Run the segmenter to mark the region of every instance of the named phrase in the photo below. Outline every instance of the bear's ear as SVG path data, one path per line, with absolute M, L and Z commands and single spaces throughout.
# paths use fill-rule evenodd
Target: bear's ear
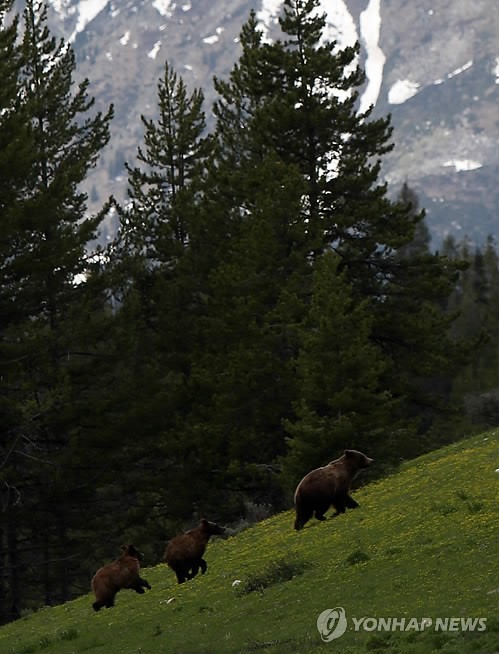
M 348 457 L 352 455 L 354 451 L 347 449 L 344 451 L 344 455 Z
M 128 546 L 124 544 L 121 545 L 121 550 L 123 551 L 127 550 Z

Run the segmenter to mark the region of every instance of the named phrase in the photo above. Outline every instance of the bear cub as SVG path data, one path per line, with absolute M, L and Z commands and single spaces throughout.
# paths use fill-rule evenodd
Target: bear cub
M 319 520 L 325 520 L 325 513 L 331 505 L 336 509 L 333 517 L 345 512 L 346 508 L 358 508 L 358 504 L 350 495 L 350 487 L 353 480 L 362 469 L 371 465 L 374 461 L 361 452 L 354 450 L 345 450 L 343 455 L 336 460 L 332 461 L 327 465 L 311 471 L 301 480 L 296 489 L 294 497 L 296 516 L 294 528 L 299 531 L 313 515 Z
M 200 522 L 198 526 L 184 533 L 176 536 L 168 542 L 164 555 L 164 560 L 175 573 L 179 584 L 191 579 L 197 575 L 200 568 L 203 575 L 207 569 L 207 564 L 203 557 L 210 536 L 215 535 L 225 535 L 226 529 L 218 525 L 203 518 Z
M 117 560 L 100 568 L 96 573 L 91 582 L 91 586 L 97 600 L 92 605 L 95 611 L 99 611 L 103 607 L 109 608 L 114 606 L 114 600 L 117 593 L 123 589 L 131 589 L 140 594 L 144 593 L 144 587 L 150 589 L 150 585 L 145 579 L 141 578 L 139 574 L 140 566 L 139 562 L 143 559 L 143 554 L 137 550 L 133 544 L 121 545 L 122 555 Z

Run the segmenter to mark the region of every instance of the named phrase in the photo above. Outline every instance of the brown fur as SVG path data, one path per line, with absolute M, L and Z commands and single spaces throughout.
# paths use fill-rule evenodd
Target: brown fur
M 179 584 L 183 583 L 187 580 L 191 579 L 198 574 L 200 568 L 203 575 L 207 569 L 207 564 L 203 557 L 210 536 L 215 535 L 221 535 L 225 534 L 225 528 L 220 526 L 205 519 L 202 519 L 198 526 L 190 530 L 183 534 L 176 536 L 171 540 L 167 544 L 164 555 L 164 559 L 168 565 L 175 573 Z
M 104 606 L 108 608 L 114 606 L 115 595 L 122 589 L 131 589 L 140 594 L 144 593 L 144 587 L 151 588 L 148 582 L 140 577 L 139 571 L 140 567 L 139 561 L 144 557 L 132 544 L 120 546 L 123 552 L 120 558 L 111 563 L 100 568 L 96 573 L 91 582 L 92 589 L 96 597 L 96 601 L 92 605 L 95 611 L 97 611 Z
M 333 517 L 345 512 L 346 508 L 358 508 L 358 504 L 350 495 L 350 489 L 351 483 L 360 470 L 370 465 L 374 460 L 355 450 L 345 450 L 344 454 L 339 459 L 332 461 L 326 466 L 313 470 L 306 475 L 297 486 L 294 497 L 296 513 L 296 518 L 294 526 L 296 530 L 300 530 L 313 515 L 319 520 L 325 520 L 324 513 L 333 505 L 336 510 Z

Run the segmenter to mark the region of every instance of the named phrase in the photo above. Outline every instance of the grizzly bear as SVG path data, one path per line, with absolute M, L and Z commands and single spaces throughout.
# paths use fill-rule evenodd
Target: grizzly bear
M 96 597 L 96 601 L 92 605 L 95 611 L 99 611 L 104 606 L 108 608 L 114 606 L 115 595 L 122 589 L 132 589 L 141 595 L 145 592 L 144 587 L 151 589 L 150 583 L 140 577 L 139 572 L 140 567 L 139 563 L 143 558 L 143 554 L 137 550 L 133 544 L 120 546 L 123 552 L 120 558 L 111 563 L 100 568 L 96 573 L 91 582 L 92 589 Z
M 314 514 L 317 519 L 322 521 L 326 519 L 324 514 L 332 504 L 336 510 L 333 517 L 345 512 L 346 508 L 358 508 L 358 504 L 350 495 L 350 485 L 360 470 L 371 465 L 374 460 L 355 450 L 345 450 L 343 455 L 339 459 L 332 461 L 327 465 L 311 471 L 301 480 L 296 489 L 294 497 L 296 516 L 294 528 L 299 531 Z
M 168 565 L 175 573 L 179 584 L 191 579 L 196 576 L 201 568 L 202 575 L 206 573 L 207 567 L 206 561 L 202 558 L 211 535 L 225 535 L 226 529 L 218 525 L 203 518 L 197 527 L 175 537 L 167 543 L 164 555 L 164 559 Z

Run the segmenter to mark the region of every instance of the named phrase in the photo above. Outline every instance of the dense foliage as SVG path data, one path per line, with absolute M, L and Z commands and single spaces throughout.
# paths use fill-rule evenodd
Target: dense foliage
M 237 521 L 262 504 L 276 510 L 288 505 L 294 484 L 305 472 L 334 458 L 346 446 L 364 450 L 388 466 L 461 435 L 472 422 L 497 425 L 499 268 L 495 242 L 479 247 L 447 240 L 440 254 L 431 251 L 427 227 L 413 191 L 405 184 L 394 201 L 379 178 L 382 156 L 392 148 L 390 119 L 373 120 L 355 109 L 364 74 L 356 65 L 358 48 L 341 49 L 323 39 L 324 22 L 314 0 L 286 0 L 280 41 L 264 43 L 253 13 L 241 30 L 241 56 L 226 80 L 216 80 L 215 128 L 207 133 L 202 90 L 190 91 L 167 63 L 158 87 L 158 118 L 142 118 L 145 136 L 134 166 L 126 164 L 130 202 L 124 207 L 111 200 L 93 217 L 79 187 L 107 142 L 113 111 L 92 115 L 87 79 L 73 89 L 74 57 L 70 46 L 49 36 L 44 5 L 29 0 L 22 20 L 11 16 L 12 0 L 0 0 L 0 310 L 0 621 L 6 621 L 35 606 L 56 603 L 85 591 L 92 571 L 125 540 L 137 542 L 154 561 L 161 555 L 164 540 L 183 523 L 205 514 L 216 521 Z M 117 238 L 105 251 L 95 244 L 100 224 L 108 210 L 120 217 Z

